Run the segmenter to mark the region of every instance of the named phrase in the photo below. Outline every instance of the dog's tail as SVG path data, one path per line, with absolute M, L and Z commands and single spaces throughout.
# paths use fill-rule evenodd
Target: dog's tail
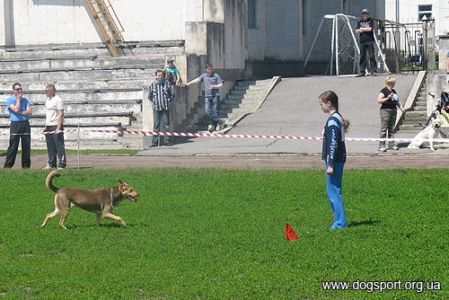
M 58 172 L 54 171 L 52 171 L 46 178 L 46 187 L 56 193 L 57 191 L 58 193 L 59 188 L 54 186 L 52 182 L 52 181 L 54 177 L 58 177 L 61 175 Z

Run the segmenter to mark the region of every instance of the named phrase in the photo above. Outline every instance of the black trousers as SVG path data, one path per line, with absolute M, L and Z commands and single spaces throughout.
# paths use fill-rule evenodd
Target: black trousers
M 45 134 L 46 143 L 48 152 L 48 165 L 53 168 L 66 168 L 66 156 L 65 151 L 64 136 L 63 132 L 55 134 L 56 133 Z M 52 132 L 56 130 L 57 126 L 46 126 L 43 132 Z M 59 162 L 59 164 L 56 163 Z
M 364 75 L 366 68 L 367 64 L 366 63 L 366 55 L 368 52 L 369 60 L 369 67 L 367 71 L 372 72 L 376 71 L 377 67 L 377 65 L 375 57 L 374 46 L 374 42 L 370 42 L 366 43 L 361 43 L 360 46 L 360 73 Z
M 28 121 L 15 121 L 10 123 L 10 133 L 9 146 L 7 150 L 5 163 L 4 164 L 4 168 L 12 168 L 14 165 L 16 157 L 18 150 L 19 144 L 21 141 L 22 155 L 22 168 L 30 168 L 31 164 L 30 151 L 31 153 L 31 134 L 30 125 Z
M 169 131 L 170 123 L 170 118 L 169 111 L 167 110 L 163 110 L 159 111 L 153 110 L 154 123 L 153 130 L 153 131 L 158 132 L 165 132 Z M 166 136 L 162 136 L 162 139 L 161 138 L 161 136 L 153 136 L 152 143 L 153 146 L 159 145 L 161 140 L 163 140 L 164 145 L 165 144 L 169 142 L 169 138 Z

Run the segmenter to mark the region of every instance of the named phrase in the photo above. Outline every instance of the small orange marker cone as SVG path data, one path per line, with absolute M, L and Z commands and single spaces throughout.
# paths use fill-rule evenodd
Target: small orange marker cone
M 290 224 L 287 223 L 286 226 L 286 239 L 289 241 L 293 240 L 297 240 L 299 238 L 299 234 L 296 233 L 293 229 Z

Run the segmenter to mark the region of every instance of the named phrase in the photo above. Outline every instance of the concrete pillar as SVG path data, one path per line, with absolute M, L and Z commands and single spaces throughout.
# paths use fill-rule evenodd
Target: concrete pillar
M 0 44 L 4 44 L 7 47 L 15 47 L 15 43 L 14 16 L 14 9 L 13 0 L 2 0 L 4 1 L 0 1 L 0 3 L 3 3 L 3 16 L 4 24 L 3 22 L 4 34 L 4 41 Z
M 449 36 L 439 36 L 439 70 L 445 71 L 445 72 L 449 74 Z
M 142 109 L 142 130 L 147 131 L 152 131 L 153 129 L 153 121 L 154 123 L 152 105 L 150 101 L 148 99 L 148 86 L 149 85 L 145 86 L 143 90 Z M 145 148 L 150 146 L 151 144 L 151 136 L 144 136 L 143 139 L 143 147 Z

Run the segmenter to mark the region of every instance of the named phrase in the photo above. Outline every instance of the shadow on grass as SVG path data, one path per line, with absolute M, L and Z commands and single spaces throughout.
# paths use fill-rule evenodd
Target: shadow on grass
M 120 224 L 111 222 L 112 223 L 107 222 L 109 223 L 102 223 L 99 225 L 94 224 L 96 223 L 91 224 L 81 225 L 74 224 L 70 225 L 65 224 L 67 228 L 70 229 L 95 228 L 101 229 L 102 228 L 119 228 L 124 229 L 136 227 L 149 227 L 149 225 L 148 224 L 140 223 L 133 224 L 128 223 L 126 227 L 125 227 Z
M 372 226 L 377 224 L 381 222 L 380 220 L 376 220 L 368 219 L 369 220 L 354 221 L 349 224 L 349 227 L 368 226 Z

